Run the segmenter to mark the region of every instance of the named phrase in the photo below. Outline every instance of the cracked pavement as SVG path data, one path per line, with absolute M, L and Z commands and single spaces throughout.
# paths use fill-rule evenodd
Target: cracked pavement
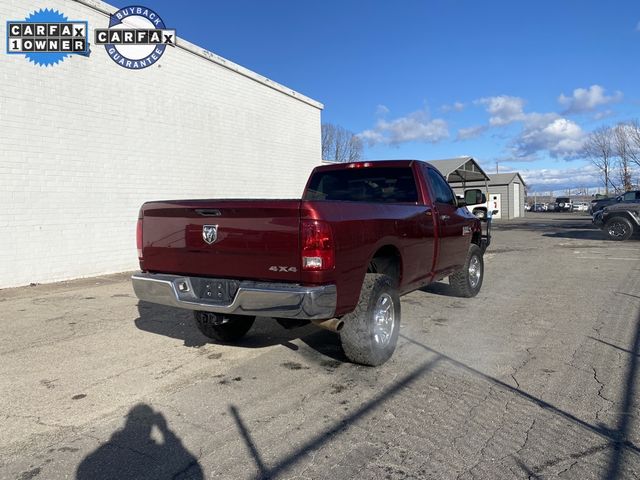
M 131 478 L 152 479 L 251 478 L 459 479 L 564 478 L 579 479 L 640 478 L 640 435 L 637 422 L 640 343 L 640 251 L 637 240 L 612 243 L 591 227 L 589 217 L 577 214 L 530 214 L 524 219 L 497 225 L 486 258 L 486 275 L 481 293 L 474 299 L 453 298 L 445 282 L 403 297 L 401 335 L 395 356 L 383 367 L 374 369 L 346 363 L 336 335 L 310 327 L 284 331 L 273 319 L 259 319 L 246 338 L 236 346 L 212 344 L 196 330 L 189 312 L 137 302 L 125 274 L 0 291 L 0 308 L 4 331 L 0 343 L 0 479 Z

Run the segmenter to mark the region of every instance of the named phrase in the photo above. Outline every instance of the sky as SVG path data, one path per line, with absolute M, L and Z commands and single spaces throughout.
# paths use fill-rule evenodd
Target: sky
M 531 191 L 545 192 L 601 185 L 597 171 L 579 152 L 586 135 L 597 127 L 640 118 L 640 2 L 628 0 L 605 2 L 598 0 L 479 1 L 475 0 L 325 0 L 321 1 L 277 0 L 191 1 L 147 0 L 142 4 L 155 10 L 179 36 L 323 103 L 322 121 L 341 125 L 363 138 L 365 159 L 413 158 L 427 160 L 470 155 L 478 160 L 487 173 L 520 171 Z M 128 0 L 109 0 L 117 8 L 133 4 Z

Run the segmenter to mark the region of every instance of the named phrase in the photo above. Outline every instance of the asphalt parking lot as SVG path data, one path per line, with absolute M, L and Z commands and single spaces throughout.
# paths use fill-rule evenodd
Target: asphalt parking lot
M 0 478 L 33 479 L 169 478 L 430 479 L 566 478 L 585 479 L 640 478 L 640 432 L 637 424 L 640 347 L 640 250 L 638 241 L 608 242 L 584 214 L 539 214 L 496 226 L 493 243 L 486 255 L 486 273 L 482 293 L 474 299 L 453 298 L 445 282 L 404 296 L 401 338 L 393 359 L 379 369 L 347 364 L 335 334 L 308 327 L 286 331 L 269 318 L 258 322 L 239 346 L 211 344 L 197 331 L 188 312 L 136 302 L 126 274 L 0 291 L 3 332 L 0 342 Z

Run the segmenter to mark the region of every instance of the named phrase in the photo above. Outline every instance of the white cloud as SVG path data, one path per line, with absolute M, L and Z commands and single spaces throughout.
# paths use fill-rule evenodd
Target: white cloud
M 447 113 L 452 111 L 459 112 L 463 111 L 466 106 L 464 103 L 460 102 L 454 102 L 454 103 L 450 105 L 448 104 L 442 105 L 440 108 L 441 111 Z
M 562 169 L 530 169 L 519 170 L 526 184 L 530 186 L 534 192 L 543 193 L 547 193 L 550 191 L 557 191 L 569 189 L 586 188 L 593 188 L 601 186 L 602 184 L 598 169 L 594 165 L 587 164 L 582 167 Z
M 523 98 L 503 95 L 499 96 L 487 97 L 477 100 L 473 103 L 486 105 L 486 110 L 490 115 L 489 124 L 492 126 L 500 126 L 507 125 L 514 122 L 523 120 L 525 117 L 523 110 L 525 102 Z
M 465 140 L 477 137 L 486 131 L 488 127 L 483 125 L 479 126 L 475 126 L 466 128 L 459 129 L 457 135 L 456 140 Z
M 612 110 L 608 109 L 608 110 L 597 112 L 593 115 L 593 119 L 598 120 L 600 120 L 614 116 L 615 112 Z
M 371 145 L 382 143 L 394 145 L 413 141 L 435 143 L 449 137 L 448 125 L 446 121 L 442 119 L 431 119 L 427 113 L 423 111 L 418 111 L 405 116 L 389 121 L 380 118 L 373 129 L 365 130 L 358 135 L 361 139 Z
M 599 85 L 591 85 L 588 89 L 582 88 L 578 88 L 574 90 L 571 96 L 566 96 L 562 93 L 558 98 L 558 102 L 566 108 L 566 113 L 582 113 L 594 110 L 599 106 L 619 102 L 623 96 L 622 92 L 617 91 L 612 95 L 606 95 L 604 88 Z
M 462 129 L 458 132 L 458 139 L 464 139 L 479 135 L 489 128 L 505 126 L 518 122 L 522 123 L 522 129 L 511 142 L 512 153 L 517 161 L 533 161 L 537 159 L 537 152 L 546 151 L 554 158 L 574 159 L 578 156 L 583 144 L 584 133 L 578 124 L 555 113 L 527 113 L 523 110 L 526 102 L 523 98 L 504 95 L 481 98 L 473 103 L 484 105 L 490 116 L 488 126 Z
M 514 153 L 519 157 L 531 157 L 540 150 L 546 150 L 554 158 L 574 159 L 578 157 L 584 141 L 584 133 L 579 124 L 553 113 L 543 114 L 532 113 L 527 115 L 523 129 L 513 141 Z
M 378 104 L 376 108 L 376 116 L 384 116 L 390 112 L 390 109 L 386 106 L 382 104 Z

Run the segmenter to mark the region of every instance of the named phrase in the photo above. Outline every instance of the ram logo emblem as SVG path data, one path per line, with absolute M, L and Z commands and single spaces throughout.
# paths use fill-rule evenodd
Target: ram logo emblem
M 203 225 L 202 235 L 203 239 L 206 243 L 210 245 L 217 241 L 217 235 L 218 225 Z

